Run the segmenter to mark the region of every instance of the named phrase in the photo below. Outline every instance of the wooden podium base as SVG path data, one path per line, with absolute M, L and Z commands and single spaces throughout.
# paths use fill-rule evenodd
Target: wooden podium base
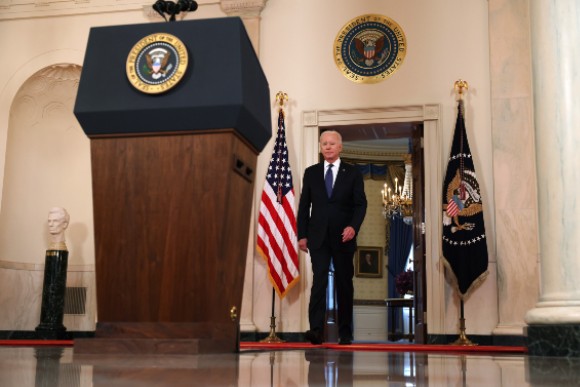
M 97 336 L 93 338 L 74 339 L 74 355 L 93 354 L 135 355 L 160 354 L 197 354 L 235 352 L 239 352 L 239 342 L 235 323 L 227 324 L 212 324 L 206 322 L 202 323 L 99 323 L 97 327 Z
M 258 156 L 231 128 L 220 132 L 151 137 L 130 137 L 95 139 L 91 141 L 96 252 L 95 263 L 98 322 L 94 339 L 84 340 L 75 346 L 75 352 L 90 351 L 129 353 L 170 353 L 237 352 L 238 312 L 241 308 L 246 256 L 253 195 L 253 174 Z

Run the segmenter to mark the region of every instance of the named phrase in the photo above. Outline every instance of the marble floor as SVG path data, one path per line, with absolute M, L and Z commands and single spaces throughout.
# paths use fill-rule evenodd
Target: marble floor
M 261 350 L 243 350 L 239 353 L 193 355 L 127 356 L 75 355 L 73 347 L 19 347 L 1 346 L 0 351 L 0 387 L 11 387 L 128 386 L 307 386 L 484 386 L 557 386 L 580 385 L 580 359 L 533 357 L 515 354 L 468 354 L 450 353 L 365 351 L 321 348 L 267 351 Z

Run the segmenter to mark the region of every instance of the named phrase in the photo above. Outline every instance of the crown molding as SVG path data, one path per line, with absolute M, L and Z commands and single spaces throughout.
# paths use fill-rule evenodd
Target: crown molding
M 156 12 L 152 8 L 154 0 L 43 0 L 0 0 L 0 20 L 25 19 L 44 17 L 66 16 L 90 14 L 101 14 L 125 12 L 143 12 L 144 15 L 149 18 L 156 16 Z M 220 0 L 197 0 L 198 7 L 220 4 Z
M 262 11 L 266 7 L 267 0 L 221 0 L 221 6 L 222 10 L 225 14 L 229 16 L 252 17 L 259 17 Z

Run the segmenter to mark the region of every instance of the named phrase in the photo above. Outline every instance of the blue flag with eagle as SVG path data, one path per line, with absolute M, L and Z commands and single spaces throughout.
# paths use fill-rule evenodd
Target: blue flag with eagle
M 488 273 L 488 254 L 483 213 L 483 204 L 479 185 L 476 177 L 474 165 L 468 142 L 463 113 L 464 108 L 462 99 L 458 104 L 458 112 L 453 141 L 443 186 L 442 204 L 443 212 L 443 223 L 442 244 L 443 260 L 452 283 L 456 285 L 462 300 L 476 287 L 484 280 Z

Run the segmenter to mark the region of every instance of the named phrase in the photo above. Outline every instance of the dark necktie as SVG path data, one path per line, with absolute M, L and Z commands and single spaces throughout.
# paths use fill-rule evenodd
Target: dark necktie
M 333 187 L 333 177 L 332 170 L 333 164 L 329 164 L 325 175 L 325 183 L 328 196 L 329 197 L 331 196 Z

